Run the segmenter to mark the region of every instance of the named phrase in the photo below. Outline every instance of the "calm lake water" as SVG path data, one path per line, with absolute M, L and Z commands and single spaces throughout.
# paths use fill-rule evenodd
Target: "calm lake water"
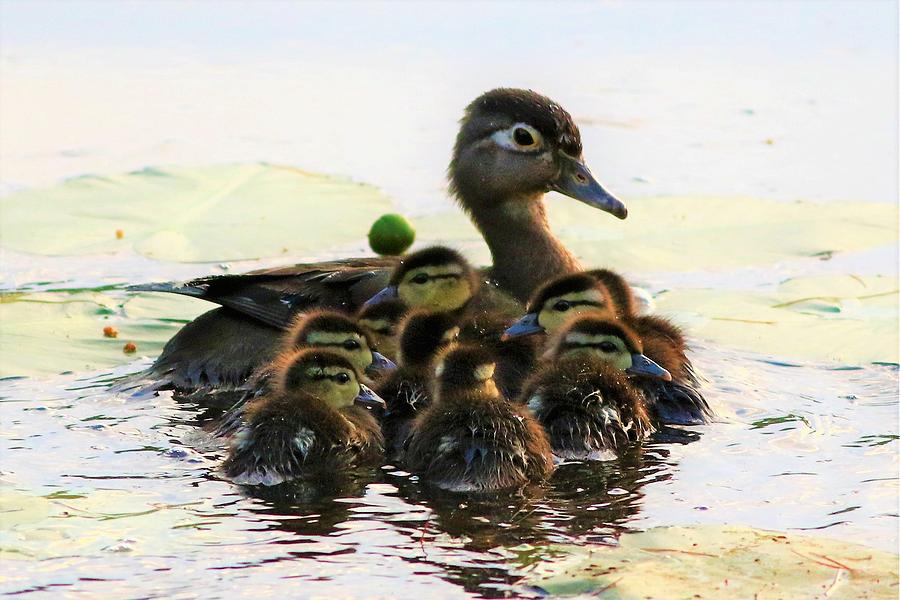
M 447 208 L 443 174 L 461 108 L 481 91 L 501 84 L 532 87 L 555 97 L 574 114 L 582 129 L 587 158 L 599 179 L 627 199 L 655 195 L 749 196 L 793 200 L 897 202 L 897 13 L 893 2 L 752 2 L 553 4 L 369 4 L 47 3 L 3 2 L 0 177 L 3 191 L 54 183 L 67 176 L 132 170 L 155 164 L 203 164 L 264 159 L 378 184 L 412 216 Z M 518 582 L 532 563 L 559 560 L 554 543 L 613 543 L 620 533 L 661 525 L 729 523 L 842 539 L 896 552 L 898 540 L 898 366 L 819 364 L 719 347 L 696 339 L 693 360 L 708 379 L 707 395 L 722 419 L 709 426 L 667 431 L 613 463 L 563 466 L 549 484 L 520 495 L 481 499 L 432 492 L 396 465 L 340 477 L 319 489 L 303 488 L 278 497 L 254 496 L 217 475 L 222 450 L 197 433 L 204 411 L 169 397 L 133 398 L 109 394 L 109 383 L 148 366 L 141 360 L 112 371 L 0 380 L 0 487 L 3 503 L 1 591 L 25 596 L 218 597 L 290 592 L 294 596 L 400 597 L 529 594 Z M 27 289 L 44 280 L 64 288 L 186 277 L 216 272 L 215 265 L 152 262 L 129 255 L 50 258 L 4 253 L 4 291 Z M 727 273 L 659 273 L 648 286 L 723 286 Z M 896 250 L 869 253 L 864 265 L 846 264 L 846 271 L 897 276 Z M 766 285 L 787 276 L 783 265 L 769 272 L 754 270 L 749 285 Z

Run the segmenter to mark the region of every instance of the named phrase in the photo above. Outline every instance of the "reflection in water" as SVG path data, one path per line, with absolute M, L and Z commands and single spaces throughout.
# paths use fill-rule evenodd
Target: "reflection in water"
M 336 589 L 349 596 L 498 596 L 523 593 L 516 585 L 531 564 L 557 560 L 556 543 L 613 544 L 620 533 L 662 524 L 729 523 L 831 536 L 891 548 L 896 544 L 897 366 L 876 366 L 853 370 L 781 363 L 745 353 L 701 347 L 695 360 L 712 376 L 708 394 L 722 420 L 707 427 L 667 428 L 612 462 L 562 464 L 549 483 L 510 493 L 476 496 L 449 493 L 426 486 L 396 464 L 271 488 L 233 486 L 217 472 L 225 449 L 198 428 L 211 417 L 195 406 L 164 394 L 150 399 L 108 394 L 109 383 L 129 369 L 92 377 L 0 381 L 3 409 L 0 424 L 0 488 L 5 509 L 0 541 L 6 556 L 40 560 L 41 569 L 8 569 L 0 588 L 11 592 L 44 589 L 127 595 L 207 593 L 221 596 L 238 586 L 248 594 L 274 593 L 295 579 L 307 595 L 325 594 Z

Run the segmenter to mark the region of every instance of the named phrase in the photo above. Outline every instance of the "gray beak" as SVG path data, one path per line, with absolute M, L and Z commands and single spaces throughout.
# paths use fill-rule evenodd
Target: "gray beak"
M 360 383 L 360 391 L 355 400 L 356 403 L 368 408 L 370 407 L 385 408 L 386 404 L 384 400 L 368 387 Z
M 632 354 L 632 366 L 626 372 L 636 375 L 643 375 L 662 379 L 666 381 L 671 381 L 672 377 L 670 373 L 665 369 L 649 358 L 642 354 Z
M 372 351 L 373 361 L 366 367 L 365 372 L 369 377 L 374 377 L 384 373 L 392 371 L 396 369 L 397 365 L 387 357 L 376 351 Z
M 525 336 L 544 332 L 545 330 L 538 322 L 538 313 L 527 313 L 505 331 L 501 337 L 501 341 L 505 341 L 512 338 Z
M 596 181 L 585 164 L 580 160 L 561 153 L 561 170 L 558 176 L 551 184 L 551 189 L 578 200 L 588 205 L 612 214 L 620 219 L 625 219 L 627 215 L 627 208 L 623 203 L 608 192 Z
M 365 302 L 363 306 L 370 306 L 379 304 L 384 301 L 390 299 L 394 299 L 399 297 L 397 286 L 393 285 L 384 288 Z

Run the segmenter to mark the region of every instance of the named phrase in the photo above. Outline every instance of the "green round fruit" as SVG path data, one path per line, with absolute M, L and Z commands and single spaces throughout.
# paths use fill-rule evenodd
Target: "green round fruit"
M 369 245 L 374 252 L 381 255 L 398 255 L 403 253 L 413 244 L 415 237 L 415 230 L 406 218 L 398 214 L 384 214 L 374 222 L 368 234 Z

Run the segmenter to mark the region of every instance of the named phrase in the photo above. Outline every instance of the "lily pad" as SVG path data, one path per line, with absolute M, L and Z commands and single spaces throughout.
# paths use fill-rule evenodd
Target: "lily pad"
M 171 336 L 186 322 L 210 308 L 208 304 L 187 298 L 161 294 L 130 297 L 121 292 L 116 295 L 106 292 L 81 291 L 73 293 L 16 293 L 0 296 L 0 376 L 22 376 L 60 373 L 66 371 L 82 371 L 114 366 L 133 360 L 137 356 L 156 356 Z M 112 325 L 118 330 L 118 338 L 104 337 L 103 328 Z M 122 348 L 129 341 L 137 346 L 137 354 L 126 355 Z
M 332 246 L 363 240 L 372 220 L 392 206 L 386 197 L 374 188 L 344 179 L 308 173 L 295 168 L 262 164 L 245 164 L 193 168 L 147 169 L 122 175 L 77 177 L 53 188 L 22 191 L 0 198 L 0 238 L 4 247 L 37 254 L 64 255 L 110 252 L 133 246 L 138 252 L 157 259 L 188 262 L 221 261 L 277 256 L 285 253 L 310 254 Z
M 629 200 L 629 217 L 623 221 L 568 199 L 548 197 L 548 211 L 552 229 L 586 265 L 611 267 L 630 273 L 655 272 L 683 272 L 769 265 L 786 259 L 866 249 L 898 242 L 897 206 L 881 203 L 786 203 L 754 199 L 694 198 L 654 198 Z M 490 257 L 480 235 L 463 214 L 455 212 L 419 218 L 415 222 L 419 240 L 430 242 L 443 240 L 457 242 L 481 262 L 489 263 Z
M 720 343 L 768 354 L 856 365 L 873 362 L 900 362 L 900 341 L 897 316 L 900 305 L 900 279 L 888 277 L 820 276 L 794 278 L 769 291 L 699 289 L 684 289 L 668 291 L 656 297 L 658 311 L 672 316 L 694 336 Z
M 663 598 L 849 598 L 896 598 L 898 591 L 898 555 L 836 540 L 791 535 L 742 527 L 720 526 L 693 527 L 662 527 L 621 536 L 617 547 L 580 547 L 562 546 L 555 549 L 571 556 L 559 562 L 542 563 L 529 575 L 527 583 L 559 596 L 588 595 L 614 599 Z

